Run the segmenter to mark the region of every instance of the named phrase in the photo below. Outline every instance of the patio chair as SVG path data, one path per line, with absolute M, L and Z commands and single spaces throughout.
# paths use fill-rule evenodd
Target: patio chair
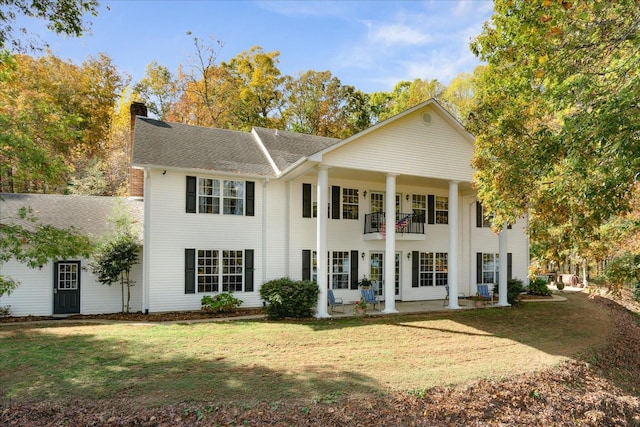
M 328 290 L 328 305 L 332 313 L 336 307 L 338 306 L 343 307 L 343 299 L 339 297 L 335 297 L 333 292 L 332 290 Z M 345 313 L 344 312 L 344 307 L 341 312 Z
M 487 284 L 477 284 L 477 292 L 479 296 L 486 300 L 490 301 L 493 306 L 493 304 L 494 293 L 493 292 L 489 290 L 489 285 Z
M 369 288 L 370 289 L 361 289 L 361 294 L 367 304 L 372 304 L 374 310 L 376 309 L 376 305 L 380 304 L 379 298 L 378 298 L 373 289 Z
M 443 301 L 443 306 L 445 306 L 447 301 L 449 300 L 449 286 L 447 285 L 445 285 L 446 295 Z M 465 299 L 466 297 L 466 295 L 462 292 L 458 292 L 458 298 L 461 299 L 459 298 Z

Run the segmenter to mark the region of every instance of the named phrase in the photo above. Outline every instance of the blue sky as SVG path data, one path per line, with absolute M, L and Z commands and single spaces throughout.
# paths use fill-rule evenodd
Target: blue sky
M 78 39 L 61 37 L 47 31 L 43 22 L 20 20 L 16 26 L 24 24 L 29 30 L 36 32 L 49 44 L 53 54 L 80 64 L 90 55 L 95 56 L 100 52 L 108 54 L 120 71 L 129 74 L 135 82 L 143 77 L 146 65 L 154 60 L 174 71 L 194 53 L 193 36 L 209 41 L 211 35 L 223 43 L 217 59 L 224 61 L 258 44 L 265 52 L 280 51 L 280 69 L 283 74 L 293 75 L 312 69 L 318 71 L 330 70 L 344 84 L 352 85 L 365 92 L 388 91 L 400 80 L 437 79 L 446 85 L 458 72 L 471 71 L 480 63 L 468 50 L 469 40 L 479 33 L 484 22 L 492 15 L 492 2 L 488 0 L 372 1 L 319 1 L 287 0 L 265 1 L 170 1 L 102 0 L 99 16 L 92 19 L 91 33 Z

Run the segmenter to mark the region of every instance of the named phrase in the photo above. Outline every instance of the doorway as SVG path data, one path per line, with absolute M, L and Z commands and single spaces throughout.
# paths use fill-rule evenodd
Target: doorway
M 53 291 L 54 301 L 54 314 L 71 314 L 80 313 L 80 261 L 62 261 L 54 263 L 54 287 Z
M 370 252 L 370 269 L 369 276 L 376 294 L 383 300 L 385 296 L 384 289 L 384 252 L 380 251 Z M 400 285 L 401 273 L 401 252 L 396 252 L 395 257 L 395 290 L 394 294 L 396 300 L 401 299 L 401 289 Z

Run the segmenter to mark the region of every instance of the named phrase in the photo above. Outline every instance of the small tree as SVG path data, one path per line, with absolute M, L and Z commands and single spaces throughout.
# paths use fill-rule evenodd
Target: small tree
M 122 313 L 128 313 L 130 306 L 130 289 L 133 285 L 130 277 L 130 273 L 132 266 L 138 263 L 138 245 L 135 236 L 131 233 L 119 233 L 101 243 L 94 255 L 92 260 L 89 265 L 93 273 L 96 274 L 99 282 L 109 286 L 119 281 L 121 285 Z M 125 301 L 125 285 L 127 290 L 126 304 Z
M 132 282 L 130 278 L 131 267 L 138 263 L 138 242 L 132 226 L 131 216 L 122 203 L 118 202 L 114 208 L 114 213 L 109 219 L 115 228 L 115 233 L 106 236 L 95 252 L 89 266 L 92 271 L 97 277 L 99 282 L 109 286 L 119 281 L 121 285 L 121 296 L 122 306 L 121 311 L 128 314 L 130 307 L 130 301 Z M 125 301 L 125 286 L 127 296 Z

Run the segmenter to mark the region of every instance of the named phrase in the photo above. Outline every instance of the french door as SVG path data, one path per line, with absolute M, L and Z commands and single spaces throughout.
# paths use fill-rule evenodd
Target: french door
M 385 296 L 384 289 L 384 252 L 370 252 L 370 272 L 369 277 L 372 282 L 374 290 L 379 297 L 383 300 Z M 394 273 L 395 281 L 395 296 L 397 300 L 401 298 L 400 292 L 401 262 L 401 253 L 396 251 L 395 258 L 395 275 Z

